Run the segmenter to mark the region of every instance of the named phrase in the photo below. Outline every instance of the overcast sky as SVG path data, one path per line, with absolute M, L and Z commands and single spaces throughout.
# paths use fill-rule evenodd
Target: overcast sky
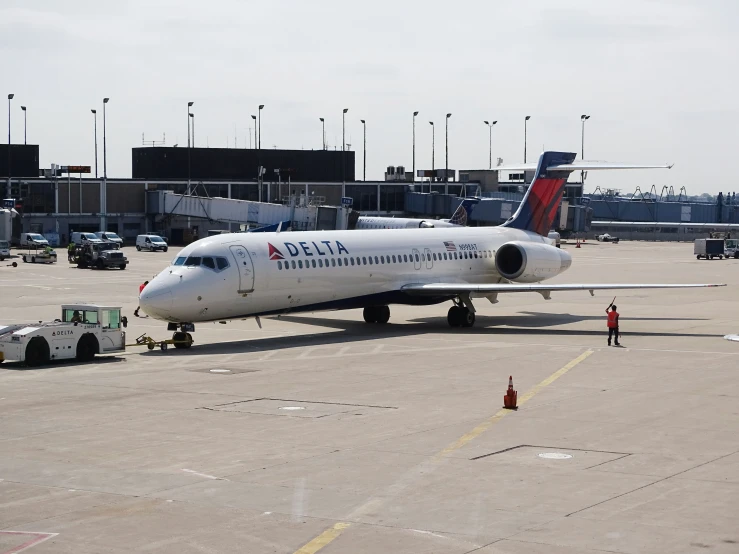
M 436 167 L 444 167 L 444 116 L 449 111 L 449 166 L 458 170 L 488 167 L 488 130 L 482 120 L 499 120 L 493 131 L 493 160 L 501 156 L 506 164 L 523 161 L 524 115 L 531 115 L 528 128 L 529 161 L 545 148 L 580 152 L 580 114 L 590 114 L 585 136 L 585 159 L 646 163 L 676 162 L 673 170 L 591 173 L 587 187 L 614 186 L 630 193 L 636 187 L 685 186 L 689 194 L 737 190 L 730 168 L 739 145 L 737 90 L 739 1 L 733 0 L 622 0 L 613 3 L 588 0 L 403 1 L 377 0 L 362 3 L 334 0 L 256 2 L 231 0 L 2 0 L 0 7 L 1 94 L 12 93 L 12 142 L 23 141 L 23 105 L 28 107 L 28 141 L 40 144 L 41 164 L 94 164 L 92 107 L 102 112 L 102 98 L 107 96 L 108 176 L 128 177 L 131 171 L 130 148 L 166 135 L 166 145 L 187 144 L 187 101 L 195 101 L 197 146 L 247 146 L 252 114 L 262 102 L 262 148 L 321 148 L 321 117 L 325 117 L 329 146 L 341 149 L 341 112 L 347 107 L 347 141 L 357 153 L 357 177 L 361 179 L 362 119 L 367 119 L 367 179 L 381 179 L 386 165 L 412 165 L 412 112 L 416 110 L 417 169 L 431 167 L 431 125 L 436 122 Z M 102 120 L 99 116 L 100 171 L 102 175 Z

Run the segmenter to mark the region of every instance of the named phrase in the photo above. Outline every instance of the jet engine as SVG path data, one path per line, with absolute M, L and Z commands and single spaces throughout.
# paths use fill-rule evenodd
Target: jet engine
M 498 249 L 495 255 L 495 262 L 496 268 L 500 275 L 509 280 L 521 283 L 535 283 L 556 276 L 569 268 L 572 262 L 571 256 L 565 251 L 547 244 L 513 241 L 504 244 Z

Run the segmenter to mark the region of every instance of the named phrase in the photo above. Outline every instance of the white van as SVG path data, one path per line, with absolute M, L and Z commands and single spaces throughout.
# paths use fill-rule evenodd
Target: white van
M 27 248 L 44 248 L 50 245 L 47 239 L 43 235 L 35 233 L 22 233 L 20 239 L 20 246 Z
M 2 261 L 10 257 L 10 245 L 9 241 L 0 240 L 0 261 Z
M 136 249 L 139 251 L 145 250 L 150 251 L 156 251 L 160 250 L 167 253 L 168 245 L 164 239 L 157 235 L 149 234 L 146 235 L 138 235 L 136 241 Z
M 73 232 L 71 235 L 70 242 L 73 242 L 77 245 L 88 243 L 95 244 L 101 244 L 104 242 L 93 233 L 85 232 Z
M 97 232 L 94 234 L 104 242 L 112 243 L 119 248 L 123 246 L 123 239 L 115 233 L 111 232 Z

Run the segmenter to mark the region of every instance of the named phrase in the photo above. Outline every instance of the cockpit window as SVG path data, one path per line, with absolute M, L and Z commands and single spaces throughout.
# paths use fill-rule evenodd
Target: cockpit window
M 217 257 L 219 258 L 215 258 L 217 264 L 218 270 L 222 270 L 226 269 L 229 265 L 228 261 L 226 258 L 222 257 Z
M 173 264 L 175 266 L 180 266 L 184 265 L 185 261 L 186 261 L 186 257 L 177 257 Z
M 202 259 L 201 257 L 189 256 L 186 260 L 184 265 L 187 266 L 200 266 L 201 264 Z
M 209 257 L 204 257 L 202 261 L 202 265 L 208 268 L 215 270 L 216 267 L 213 258 Z

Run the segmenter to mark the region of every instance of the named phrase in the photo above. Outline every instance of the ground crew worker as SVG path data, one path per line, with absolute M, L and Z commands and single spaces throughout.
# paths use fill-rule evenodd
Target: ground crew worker
M 72 317 L 70 321 L 73 323 L 81 323 L 82 319 L 80 314 L 78 310 L 75 310 Z
M 147 284 L 150 282 L 148 280 L 146 281 L 140 285 L 139 290 L 139 297 Z M 140 308 L 140 306 L 137 306 L 136 310 L 134 311 L 134 315 L 137 317 L 139 317 L 138 313 Z
M 607 322 L 608 330 L 608 344 L 610 347 L 612 338 L 615 334 L 615 346 L 620 346 L 619 339 L 619 314 L 617 311 L 617 306 L 613 304 L 606 309 L 607 316 L 608 318 Z M 609 308 L 611 310 L 609 313 Z
M 75 252 L 76 246 L 74 242 L 70 242 L 68 246 L 68 260 L 70 263 L 73 262 L 74 258 L 74 254 Z

